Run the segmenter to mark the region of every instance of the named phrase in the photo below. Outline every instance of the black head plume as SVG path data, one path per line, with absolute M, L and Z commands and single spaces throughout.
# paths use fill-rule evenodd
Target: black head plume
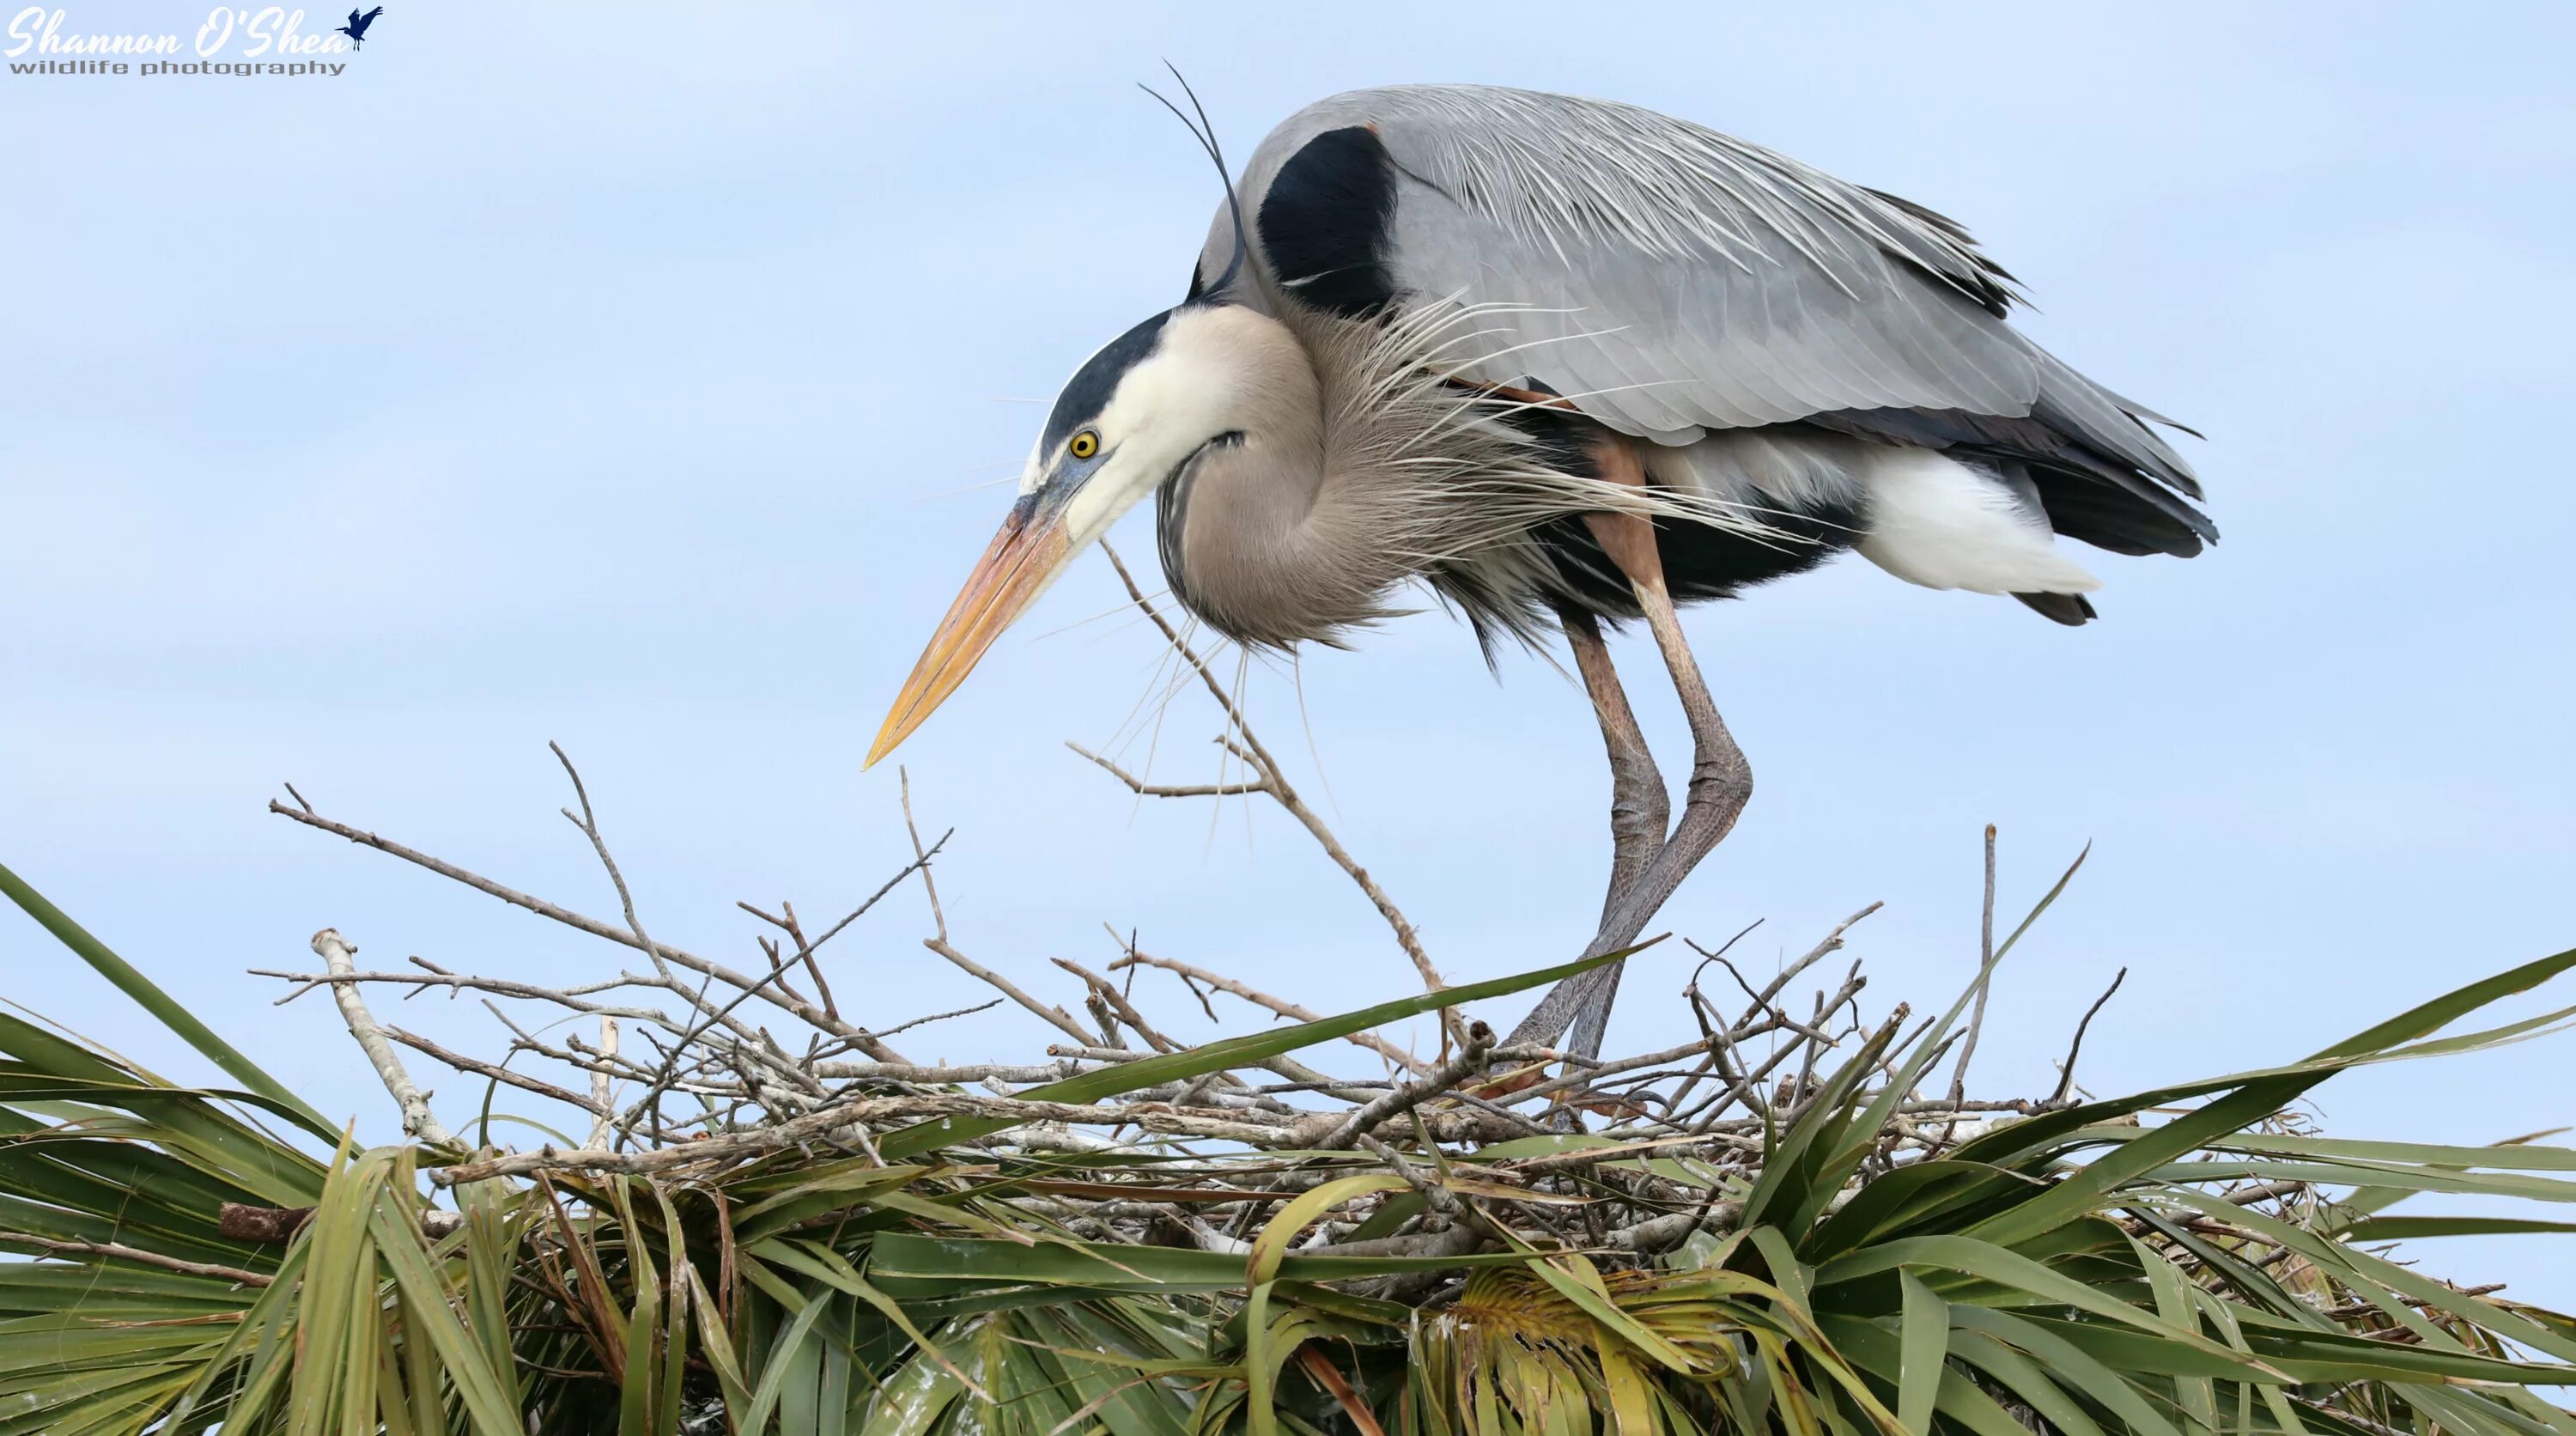
M 1139 87 L 1158 101 L 1187 127 L 1217 169 L 1226 194 L 1234 231 L 1234 248 L 1226 269 L 1206 290 L 1216 293 L 1230 287 L 1243 270 L 1248 252 L 1248 232 L 1239 197 L 1204 107 L 1184 76 L 1167 59 L 1166 66 L 1191 102 L 1195 120 L 1161 93 L 1139 81 Z

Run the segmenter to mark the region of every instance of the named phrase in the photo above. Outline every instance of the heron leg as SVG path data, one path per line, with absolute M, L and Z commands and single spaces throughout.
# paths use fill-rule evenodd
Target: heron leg
M 1596 955 L 1629 945 L 1697 863 L 1731 830 L 1749 799 L 1752 785 L 1750 766 L 1720 716 L 1683 632 L 1664 576 L 1651 520 L 1634 515 L 1589 514 L 1586 521 L 1607 555 L 1627 578 L 1673 680 L 1694 744 L 1694 759 L 1681 817 L 1622 891 L 1615 887 L 1600 928 L 1585 955 Z M 1623 964 L 1613 963 L 1558 985 L 1510 1036 L 1511 1043 L 1549 1044 L 1573 1024 L 1576 1053 L 1595 1056 Z M 1611 434 L 1597 442 L 1594 453 L 1606 478 L 1640 488 L 1646 484 L 1643 469 L 1629 440 Z
M 1600 921 L 1606 926 L 1615 918 L 1623 899 L 1652 862 L 1665 840 L 1670 820 L 1670 804 L 1664 782 L 1625 693 L 1593 614 L 1568 606 L 1559 615 L 1581 678 L 1599 719 L 1612 777 L 1611 829 L 1615 850 Z M 1575 1051 L 1596 1056 L 1619 977 L 1614 965 L 1602 990 L 1582 1008 L 1572 1037 Z
M 1615 851 L 1601 918 L 1608 922 L 1624 895 L 1651 862 L 1669 830 L 1670 806 L 1665 785 L 1614 667 L 1596 619 L 1590 613 L 1569 607 L 1559 614 L 1578 670 L 1599 719 L 1612 777 L 1611 829 Z

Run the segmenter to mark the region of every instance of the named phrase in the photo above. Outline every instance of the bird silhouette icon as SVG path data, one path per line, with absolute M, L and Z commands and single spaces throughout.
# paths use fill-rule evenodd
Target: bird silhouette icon
M 366 32 L 375 20 L 384 13 L 384 7 L 380 5 L 363 13 L 353 9 L 349 14 L 347 24 L 337 28 L 336 32 L 350 37 L 355 48 L 362 49 Z

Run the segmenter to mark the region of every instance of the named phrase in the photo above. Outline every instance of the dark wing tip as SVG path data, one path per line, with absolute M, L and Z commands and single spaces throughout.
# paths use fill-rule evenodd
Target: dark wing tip
M 2034 611 L 2062 625 L 2079 626 L 2099 616 L 2088 598 L 2082 594 L 2014 593 L 2013 597 Z

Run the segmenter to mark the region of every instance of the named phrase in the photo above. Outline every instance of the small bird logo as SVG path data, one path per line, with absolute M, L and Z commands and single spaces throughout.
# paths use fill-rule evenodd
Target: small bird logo
M 348 35 L 353 43 L 353 47 L 362 50 L 366 33 L 375 20 L 384 13 L 384 7 L 380 5 L 363 13 L 353 9 L 349 14 L 347 24 L 337 28 L 336 33 Z

